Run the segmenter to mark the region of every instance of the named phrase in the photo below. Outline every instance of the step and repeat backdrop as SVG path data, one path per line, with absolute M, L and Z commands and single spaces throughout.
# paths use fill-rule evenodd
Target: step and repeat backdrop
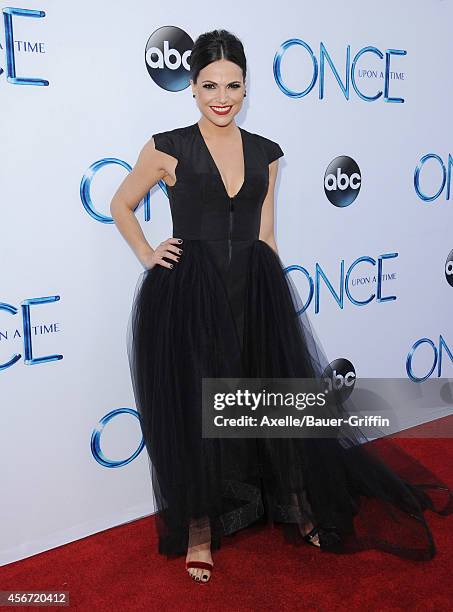
M 154 512 L 149 470 L 132 393 L 125 339 L 133 296 L 144 270 L 114 225 L 108 208 L 114 192 L 153 133 L 194 123 L 200 116 L 189 86 L 188 62 L 193 41 L 204 31 L 226 27 L 243 41 L 248 61 L 247 96 L 236 120 L 239 126 L 277 141 L 283 149 L 276 191 L 276 235 L 281 257 L 303 300 L 303 306 L 338 377 L 390 377 L 406 379 L 418 389 L 432 379 L 453 377 L 453 193 L 452 78 L 451 74 L 453 5 L 449 0 L 357 1 L 282 2 L 266 6 L 232 0 L 229 4 L 208 3 L 84 0 L 74 3 L 38 0 L 0 7 L 1 195 L 0 358 L 1 409 L 0 472 L 0 564 L 6 564 Z M 134 212 L 153 247 L 173 234 L 164 183 L 155 186 Z M 450 414 L 447 403 L 424 408 L 398 407 L 401 430 Z

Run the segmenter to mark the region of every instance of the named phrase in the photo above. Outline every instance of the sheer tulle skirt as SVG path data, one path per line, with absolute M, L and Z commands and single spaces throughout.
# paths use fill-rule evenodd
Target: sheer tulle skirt
M 243 336 L 238 335 L 227 286 L 206 242 L 185 239 L 181 259 L 172 270 L 157 266 L 141 274 L 134 297 L 127 340 L 132 382 L 150 466 L 160 553 L 170 556 L 186 554 L 187 546 L 211 541 L 211 549 L 219 549 L 223 537 L 253 524 L 282 525 L 287 538 L 295 543 L 301 542 L 299 527 L 312 524 L 319 527 L 321 549 L 343 554 L 373 548 L 418 560 L 429 559 L 435 554 L 435 546 L 425 515 L 426 509 L 444 515 L 453 511 L 452 492 L 429 471 L 389 440 L 379 440 L 379 448 L 358 433 L 346 440 L 305 438 L 202 438 L 201 430 L 202 377 L 320 377 L 329 364 L 306 314 L 297 314 L 301 301 L 278 256 L 263 240 L 252 241 L 246 251 L 245 288 L 243 299 Z

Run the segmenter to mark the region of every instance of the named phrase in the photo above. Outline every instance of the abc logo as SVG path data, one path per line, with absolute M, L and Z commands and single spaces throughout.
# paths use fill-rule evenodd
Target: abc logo
M 322 379 L 326 381 L 328 389 L 335 391 L 341 401 L 345 401 L 350 395 L 354 389 L 356 378 L 356 373 L 353 364 L 348 360 L 344 358 L 339 358 L 330 363 L 323 372 Z
M 324 179 L 324 188 L 326 196 L 332 204 L 338 207 L 345 207 L 350 205 L 356 198 L 360 190 L 361 184 L 361 175 L 360 170 L 355 160 L 347 156 L 339 156 L 330 163 L 326 171 Z
M 449 285 L 453 287 L 453 249 L 449 254 L 446 261 L 445 266 L 445 273 L 446 279 L 449 284 Z
M 163 26 L 155 31 L 148 39 L 145 50 L 145 63 L 148 73 L 155 83 L 162 88 L 168 91 L 180 91 L 186 88 L 189 84 L 190 72 L 189 74 L 190 67 L 189 58 L 194 42 L 188 34 L 179 28 L 171 26 Z

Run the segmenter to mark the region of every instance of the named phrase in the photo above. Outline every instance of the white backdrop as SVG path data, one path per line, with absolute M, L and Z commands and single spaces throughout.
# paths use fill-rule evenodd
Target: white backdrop
M 442 372 L 435 369 L 430 378 L 453 376 L 453 332 L 451 326 L 453 287 L 449 282 L 453 196 L 448 197 L 447 186 L 434 201 L 424 202 L 414 189 L 414 172 L 424 154 L 438 154 L 448 172 L 453 146 L 450 123 L 453 92 L 451 72 L 453 7 L 449 0 L 359 2 L 281 2 L 264 7 L 233 0 L 227 6 L 204 2 L 151 3 L 146 1 L 23 2 L 18 8 L 43 11 L 42 17 L 12 16 L 14 43 L 6 25 L 0 24 L 1 174 L 1 238 L 0 329 L 1 445 L 0 564 L 6 564 L 153 512 L 148 465 L 144 450 L 130 460 L 141 444 L 127 362 L 126 329 L 134 290 L 143 269 L 113 224 L 99 221 L 84 208 L 79 185 L 93 163 L 113 157 L 133 166 L 139 151 L 152 133 L 194 123 L 200 116 L 188 86 L 172 92 L 153 80 L 145 67 L 145 46 L 151 34 L 164 25 L 182 29 L 193 41 L 202 32 L 223 26 L 241 37 L 248 58 L 247 97 L 236 123 L 279 142 L 284 152 L 277 185 L 277 240 L 284 265 L 304 266 L 314 280 L 317 263 L 339 292 L 341 261 L 345 272 L 357 258 L 397 254 L 384 262 L 383 296 L 394 295 L 395 300 L 356 305 L 345 295 L 341 308 L 321 280 L 319 313 L 312 298 L 307 311 L 330 359 L 347 358 L 362 377 L 407 377 L 406 359 L 416 341 L 425 339 L 413 354 L 413 371 L 422 379 L 438 361 L 439 337 L 443 338 Z M 384 88 L 385 53 L 388 49 L 408 51 L 406 55 L 391 54 L 390 95 L 405 102 L 363 101 L 350 84 L 349 100 L 343 94 L 329 64 L 325 63 L 324 98 L 319 97 L 320 74 L 311 92 L 301 97 L 284 93 L 276 81 L 295 91 L 307 88 L 314 69 L 308 50 L 297 43 L 284 51 L 282 45 L 293 38 L 310 46 L 320 67 L 320 44 L 324 45 L 344 82 L 348 44 L 351 58 L 370 45 L 384 53 L 366 52 L 352 69 L 359 89 L 369 96 Z M 360 168 L 361 186 L 356 200 L 346 208 L 332 205 L 324 190 L 324 175 L 331 161 L 342 155 L 351 157 Z M 151 190 L 151 221 L 145 221 L 143 205 L 136 212 L 147 238 L 153 246 L 171 235 L 171 219 L 165 192 L 158 185 Z M 90 197 L 97 212 L 109 216 L 109 201 L 127 169 L 109 163 L 92 176 Z M 352 270 L 349 285 L 354 298 L 363 300 L 376 290 L 377 267 L 362 262 Z M 442 181 L 441 163 L 432 157 L 420 168 L 420 188 L 433 195 Z M 449 413 L 445 406 L 403 415 L 405 428 Z M 7 58 L 13 48 L 17 76 L 45 79 L 48 85 L 14 82 Z M 302 296 L 308 297 L 308 285 L 301 273 L 291 272 Z M 23 331 L 28 299 L 50 298 L 29 306 L 31 329 Z M 273 70 L 274 58 L 282 52 L 280 72 Z M 63 356 L 39 363 L 29 360 L 50 355 Z M 103 429 L 101 419 L 116 410 Z M 6 366 L 15 353 L 21 356 Z

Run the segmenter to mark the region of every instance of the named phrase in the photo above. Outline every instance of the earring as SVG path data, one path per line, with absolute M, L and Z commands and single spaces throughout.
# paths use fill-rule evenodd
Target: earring
M 195 94 L 192 94 L 193 98 L 195 98 Z
M 244 97 L 246 97 L 247 93 L 245 91 L 244 93 Z

